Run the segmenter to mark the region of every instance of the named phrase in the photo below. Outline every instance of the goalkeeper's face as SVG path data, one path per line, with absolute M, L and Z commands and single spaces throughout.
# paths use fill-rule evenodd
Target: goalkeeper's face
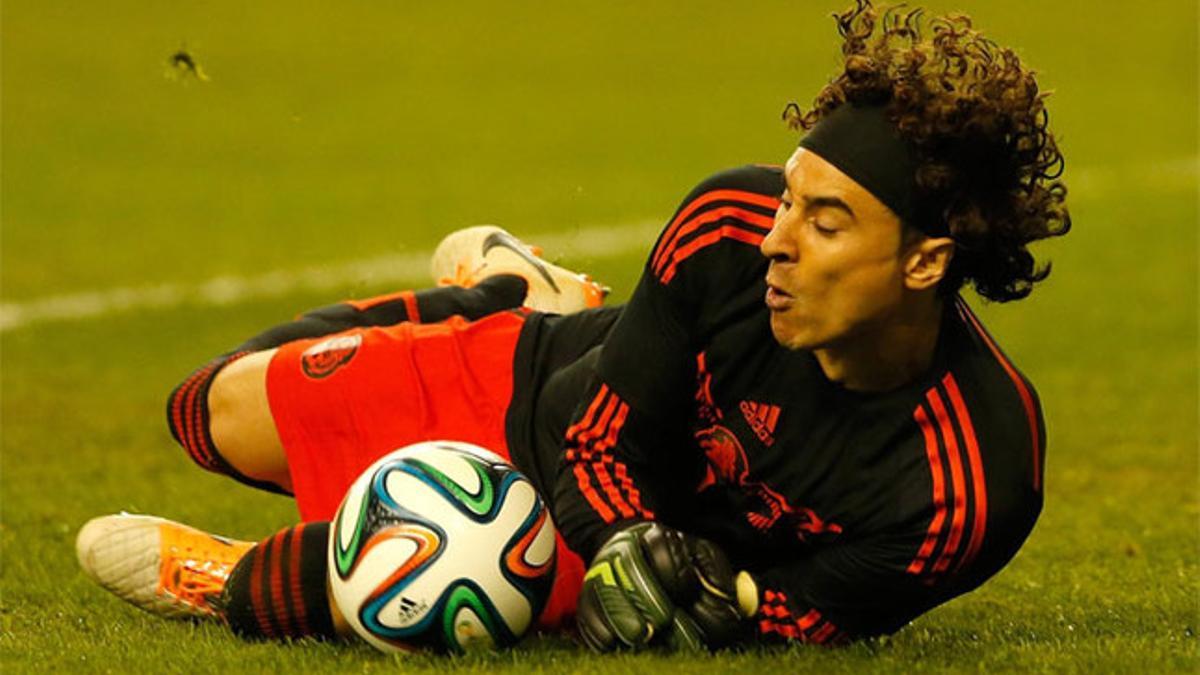
M 901 222 L 897 216 L 869 192 L 830 163 L 802 147 L 790 157 L 785 168 L 787 186 L 772 229 L 760 248 L 770 260 L 766 301 L 771 314 L 771 325 L 775 338 L 787 348 L 808 350 L 835 347 L 864 336 L 896 320 L 905 295 L 905 260 Z

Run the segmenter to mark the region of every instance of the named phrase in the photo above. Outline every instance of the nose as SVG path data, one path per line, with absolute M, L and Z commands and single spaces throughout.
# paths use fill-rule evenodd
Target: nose
M 788 239 L 783 226 L 785 218 L 777 213 L 770 231 L 760 244 L 760 253 L 773 262 L 794 262 L 796 258 L 796 249 Z

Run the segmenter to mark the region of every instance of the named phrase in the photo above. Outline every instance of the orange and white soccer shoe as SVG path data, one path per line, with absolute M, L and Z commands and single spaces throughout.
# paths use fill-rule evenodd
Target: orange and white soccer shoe
M 81 528 L 76 541 L 77 556 L 82 569 L 101 586 L 135 606 L 165 618 L 204 618 L 218 616 L 218 610 L 214 605 L 235 565 L 255 543 L 222 538 L 163 518 L 122 513 L 92 519 Z
M 586 275 L 573 272 L 541 259 L 541 249 L 526 244 L 498 226 L 482 225 L 458 230 L 446 236 L 435 249 L 431 264 L 431 276 L 438 286 L 452 285 L 470 287 L 489 277 L 504 274 L 512 274 L 525 278 L 529 287 L 524 306 L 542 312 L 564 314 L 601 306 L 609 290 Z

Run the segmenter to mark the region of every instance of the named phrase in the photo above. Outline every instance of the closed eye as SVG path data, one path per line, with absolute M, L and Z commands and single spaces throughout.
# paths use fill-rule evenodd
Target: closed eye
M 820 234 L 824 236 L 832 236 L 839 231 L 835 228 L 829 227 L 823 224 L 818 219 L 810 219 L 810 223 L 815 230 Z

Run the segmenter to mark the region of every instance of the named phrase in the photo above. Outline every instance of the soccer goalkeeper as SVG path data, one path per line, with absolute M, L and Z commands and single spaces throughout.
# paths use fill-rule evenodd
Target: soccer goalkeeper
M 324 587 L 327 522 L 351 481 L 375 459 L 399 446 L 434 438 L 455 438 L 498 450 L 530 477 L 550 505 L 561 535 L 558 579 L 541 625 L 560 625 L 573 615 L 583 641 L 599 651 L 669 644 L 718 646 L 776 638 L 828 644 L 893 632 L 923 612 L 977 587 L 1003 567 L 1026 540 L 1042 508 L 1045 432 L 1036 392 L 957 293 L 964 284 L 999 303 L 1024 298 L 1049 272 L 1026 249 L 1030 243 L 1069 231 L 1061 160 L 1036 81 L 1014 53 L 982 37 L 964 16 L 923 21 L 919 11 L 879 11 L 863 0 L 837 17 L 844 65 L 806 111 L 791 105 L 785 115 L 805 135 L 783 167 L 752 165 L 716 174 L 688 194 L 655 243 L 633 296 L 624 308 L 599 308 L 600 287 L 546 262 L 502 230 L 478 227 L 448 237 L 434 258 L 435 275 L 447 286 L 325 307 L 263 334 L 196 371 L 171 395 L 168 418 L 174 435 L 198 463 L 250 485 L 294 495 L 304 522 L 256 544 L 216 539 L 178 524 L 142 516 L 111 516 L 91 521 L 79 535 L 80 563 L 101 584 L 144 608 L 166 615 L 219 615 L 243 636 L 335 635 L 338 622 Z M 610 568 L 636 569 L 634 583 L 618 584 Z

